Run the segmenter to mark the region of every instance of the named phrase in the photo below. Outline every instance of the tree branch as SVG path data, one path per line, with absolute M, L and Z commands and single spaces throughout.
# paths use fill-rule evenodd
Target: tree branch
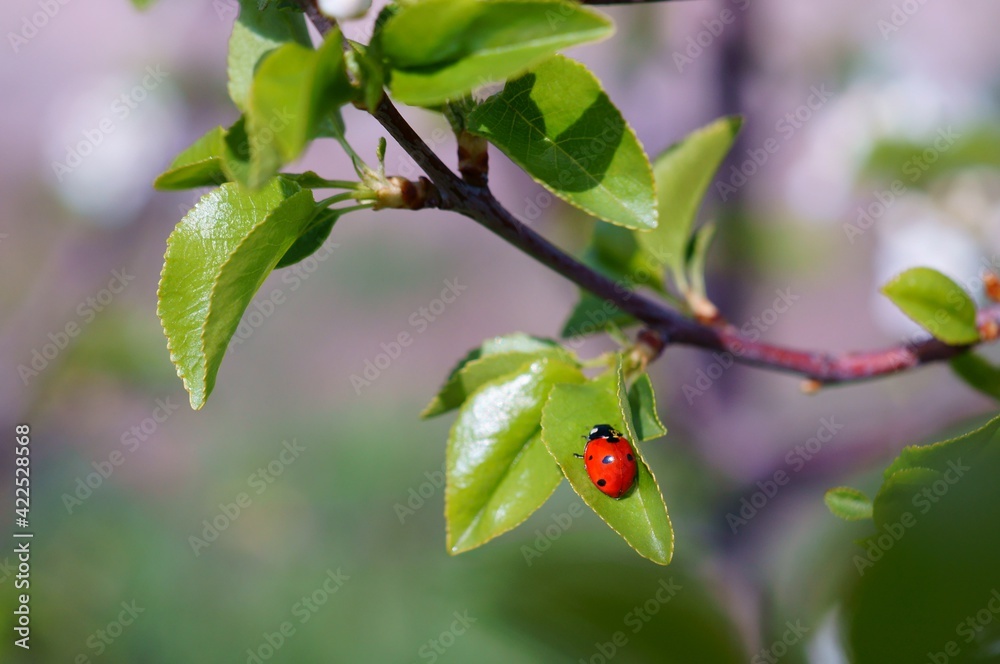
M 823 385 L 867 380 L 906 371 L 928 363 L 946 360 L 965 352 L 971 346 L 950 346 L 931 337 L 881 350 L 856 353 L 836 353 L 801 351 L 749 340 L 733 325 L 712 326 L 694 321 L 671 309 L 606 277 L 567 254 L 513 216 L 493 195 L 487 187 L 465 181 L 448 167 L 405 120 L 387 96 L 383 97 L 372 115 L 424 171 L 438 190 L 437 207 L 457 212 L 475 221 L 539 262 L 644 323 L 659 336 L 664 345 L 677 344 L 730 354 L 735 362 L 799 375 Z M 979 326 L 985 342 L 994 340 L 1000 327 L 1000 304 L 979 311 Z M 298 0 L 317 29 L 324 36 L 333 24 L 318 12 L 313 0 Z M 622 4 L 646 0 L 602 0 L 585 4 Z

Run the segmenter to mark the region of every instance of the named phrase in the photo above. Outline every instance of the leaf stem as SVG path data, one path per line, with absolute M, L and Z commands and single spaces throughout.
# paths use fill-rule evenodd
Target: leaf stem
M 316 203 L 317 207 L 322 208 L 326 208 L 335 203 L 350 200 L 363 200 L 364 192 L 355 192 L 347 192 L 331 196 L 321 200 Z

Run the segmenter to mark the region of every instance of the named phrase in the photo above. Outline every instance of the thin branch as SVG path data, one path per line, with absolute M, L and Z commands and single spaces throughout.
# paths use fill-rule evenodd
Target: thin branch
M 861 381 L 906 371 L 928 363 L 950 359 L 968 350 L 971 346 L 951 346 L 930 337 L 881 350 L 856 353 L 836 353 L 801 351 L 749 340 L 733 325 L 716 326 L 699 323 L 599 273 L 567 254 L 513 216 L 493 195 L 489 189 L 463 180 L 447 166 L 406 121 L 388 98 L 383 97 L 373 115 L 425 172 L 438 191 L 439 198 L 434 201 L 436 207 L 455 211 L 475 221 L 539 262 L 644 323 L 661 338 L 664 345 L 677 344 L 730 354 L 735 362 L 799 375 L 822 384 L 831 384 Z M 985 341 L 994 341 L 1000 328 L 1000 304 L 979 311 L 979 325 Z M 320 33 L 324 35 L 333 25 L 315 9 L 314 0 L 299 0 Z M 587 4 L 616 4 L 604 0 Z

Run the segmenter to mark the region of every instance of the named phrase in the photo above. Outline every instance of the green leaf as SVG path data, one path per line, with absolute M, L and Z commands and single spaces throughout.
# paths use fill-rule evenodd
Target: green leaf
M 218 128 L 209 132 L 177 157 L 174 162 L 154 183 L 160 189 L 185 189 L 222 184 L 226 182 L 238 182 L 244 185 L 249 185 L 251 162 L 250 141 L 246 132 L 245 117 L 241 116 L 229 129 Z
M 852 521 L 872 518 L 872 502 L 862 491 L 848 487 L 837 487 L 827 491 L 824 497 L 824 501 L 833 515 L 845 520 Z
M 247 134 L 245 116 L 241 116 L 226 132 L 222 160 L 222 169 L 230 181 L 237 182 L 245 186 L 249 184 L 251 165 L 251 149 L 250 140 Z
M 156 0 L 131 0 L 134 7 L 140 10 L 144 10 L 149 8 Z
M 624 382 L 619 358 L 618 367 L 582 385 L 561 385 L 554 388 L 542 416 L 542 439 L 549 451 L 556 460 L 576 493 L 616 532 L 638 553 L 658 564 L 665 565 L 671 561 L 673 550 L 673 531 L 661 493 L 654 477 L 642 458 L 638 445 L 633 445 L 638 463 L 638 473 L 635 486 L 624 496 L 617 500 L 605 495 L 592 483 L 581 460 L 573 456 L 584 450 L 583 438 L 595 424 L 606 423 L 627 433 L 630 442 L 637 440 L 631 421 L 630 410 L 624 400 Z
M 929 661 L 928 654 L 949 650 L 950 662 L 985 662 L 995 660 L 991 638 L 974 638 L 966 622 L 994 600 L 1000 580 L 997 552 L 1000 548 L 1000 503 L 997 499 L 997 478 L 1000 472 L 1000 417 L 981 428 L 954 439 L 928 446 L 907 448 L 885 473 L 885 482 L 873 501 L 873 532 L 849 560 L 855 586 L 843 603 L 845 635 L 852 654 L 851 661 L 860 664 Z
M 307 258 L 320 249 L 329 236 L 334 225 L 341 215 L 340 211 L 333 209 L 326 209 L 316 215 L 305 232 L 291 245 L 276 265 L 275 269 L 283 268 L 297 263 Z
M 936 338 L 950 345 L 962 345 L 976 343 L 980 339 L 976 321 L 976 306 L 967 293 L 950 278 L 931 268 L 919 267 L 903 272 L 884 286 L 881 291 L 908 316 Z
M 565 338 L 590 335 L 598 332 L 627 327 L 636 323 L 636 319 L 630 315 L 622 311 L 608 300 L 599 297 L 587 291 L 581 291 L 580 298 L 560 332 L 561 336 Z
M 628 287 L 646 286 L 658 291 L 664 292 L 664 282 L 662 277 L 663 265 L 638 240 L 642 233 L 610 224 L 599 223 L 595 225 L 590 245 L 582 258 L 587 264 L 616 279 L 628 280 Z
M 877 177 L 887 182 L 900 179 L 908 190 L 927 189 L 938 178 L 953 172 L 979 167 L 994 169 L 1000 167 L 1000 130 L 992 123 L 967 128 L 963 127 L 961 133 L 954 131 L 950 126 L 941 128 L 925 141 L 889 139 L 876 142 L 863 166 L 863 174 L 869 177 Z
M 241 116 L 229 129 L 216 128 L 210 131 L 177 157 L 168 169 L 158 177 L 154 184 L 157 188 L 165 190 L 184 189 L 215 185 L 230 181 L 248 185 L 250 180 L 251 160 L 251 144 L 246 132 L 245 117 Z
M 299 157 L 309 142 L 320 134 L 322 124 L 329 114 L 350 100 L 354 93 L 347 75 L 339 30 L 332 29 L 318 50 L 292 42 L 281 45 L 262 60 L 254 76 L 247 109 L 247 129 L 250 140 L 252 160 L 251 183 L 256 185 L 269 179 L 283 163 L 289 163 Z
M 896 471 L 888 476 L 876 495 L 872 508 L 873 522 L 877 528 L 899 521 L 904 513 L 913 511 L 913 498 L 920 492 L 922 488 L 933 483 L 943 476 L 940 472 L 933 469 L 921 467 L 907 467 Z
M 377 33 L 367 46 L 353 41 L 349 42 L 353 52 L 354 70 L 358 79 L 361 92 L 361 100 L 364 104 L 365 108 L 375 110 L 384 94 L 385 79 L 386 73 L 383 66 L 380 42 L 380 38 Z
M 303 14 L 282 10 L 273 4 L 263 9 L 259 8 L 256 0 L 240 0 L 241 10 L 230 39 L 227 68 L 229 80 L 228 85 L 229 95 L 239 110 L 247 112 L 251 85 L 258 62 L 265 54 L 287 42 L 293 42 L 311 48 L 311 42 Z
M 604 16 L 574 3 L 560 0 L 425 0 L 405 7 L 386 22 L 381 34 L 381 48 L 392 70 L 390 88 L 395 98 L 404 103 L 425 106 L 434 106 L 463 97 L 482 85 L 516 76 L 558 51 L 575 45 L 608 37 L 613 31 L 613 24 Z
M 218 186 L 229 179 L 223 171 L 223 157 L 225 146 L 226 130 L 220 126 L 209 131 L 176 157 L 170 165 L 153 183 L 156 188 L 162 190 L 179 190 L 207 186 Z
M 659 224 L 655 231 L 640 236 L 640 240 L 651 253 L 676 274 L 685 268 L 685 252 L 698 211 L 706 191 L 723 160 L 731 148 L 743 122 L 740 117 L 723 117 L 689 135 L 666 151 L 654 162 L 653 169 L 658 194 Z
M 693 234 L 690 242 L 687 260 L 687 273 L 689 284 L 694 292 L 702 296 L 707 296 L 705 281 L 705 268 L 708 251 L 716 232 L 716 225 L 712 223 L 706 223 Z
M 958 454 L 969 460 L 979 457 L 992 445 L 999 448 L 996 444 L 1000 439 L 1000 416 L 982 427 L 973 431 L 955 438 L 929 445 L 904 447 L 900 454 L 884 472 L 884 478 L 887 479 L 900 470 L 911 468 L 926 468 L 941 472 L 947 471 Z
M 361 90 L 361 98 L 366 108 L 374 112 L 385 93 L 385 86 L 388 73 L 386 69 L 384 52 L 382 46 L 382 33 L 384 26 L 399 10 L 399 6 L 395 4 L 389 4 L 381 10 L 375 22 L 371 38 L 367 45 L 352 41 L 350 43 L 355 56 L 358 83 Z
M 951 360 L 951 366 L 954 372 L 959 376 L 971 387 L 995 399 L 1000 400 L 1000 368 L 995 366 L 979 355 L 968 351 L 956 357 Z
M 662 277 L 663 267 L 650 252 L 646 250 L 637 238 L 638 232 L 610 224 L 597 223 L 590 244 L 582 257 L 584 263 L 629 289 L 646 286 L 663 293 L 664 285 Z M 582 336 L 609 329 L 626 327 L 636 322 L 633 317 L 623 312 L 610 302 L 587 291 L 580 290 L 580 299 L 561 331 L 563 337 Z
M 657 226 L 656 196 L 650 164 L 634 132 L 602 89 L 598 80 L 582 65 L 562 56 L 553 56 L 535 67 L 522 77 L 507 83 L 503 91 L 486 101 L 470 113 L 467 121 L 468 131 L 485 137 L 552 193 L 600 219 L 633 229 L 651 229 Z
M 583 382 L 585 378 L 577 367 L 554 359 L 539 359 L 525 368 L 482 385 L 463 405 L 449 436 L 446 465 L 446 495 L 447 545 L 450 553 L 455 554 L 475 548 L 520 524 L 546 501 L 561 481 L 561 474 L 542 444 L 539 423 L 543 406 L 554 384 Z
M 473 392 L 487 382 L 515 371 L 521 367 L 542 358 L 552 358 L 578 367 L 578 363 L 573 355 L 554 342 L 521 334 L 513 334 L 503 337 L 498 337 L 487 341 L 479 348 L 473 350 L 452 370 L 446 383 L 421 414 L 421 418 L 431 418 L 461 406 Z
M 231 182 L 205 195 L 180 223 L 169 237 L 158 293 L 158 314 L 168 341 L 171 358 L 189 394 L 192 407 L 200 410 L 213 388 L 221 360 L 244 311 L 264 280 L 305 229 L 313 216 L 315 207 L 311 193 L 284 179 L 276 178 L 260 190 L 252 193 Z
M 628 392 L 628 398 L 632 421 L 637 441 L 643 442 L 664 436 L 668 432 L 658 416 L 654 392 L 651 380 L 648 373 L 643 373 L 633 384 Z

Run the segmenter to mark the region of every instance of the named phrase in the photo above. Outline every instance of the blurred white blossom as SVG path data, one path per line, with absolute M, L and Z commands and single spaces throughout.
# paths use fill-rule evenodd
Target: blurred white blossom
M 319 9 L 324 15 L 337 20 L 353 19 L 362 17 L 368 10 L 371 6 L 371 0 L 319 0 Z

